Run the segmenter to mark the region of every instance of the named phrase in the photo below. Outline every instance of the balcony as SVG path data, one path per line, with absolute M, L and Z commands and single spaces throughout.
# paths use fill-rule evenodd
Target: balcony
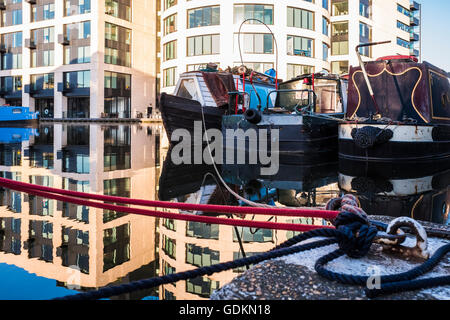
M 62 82 L 58 82 L 60 83 L 57 83 L 57 91 L 62 93 L 64 96 L 75 97 L 89 97 L 90 95 L 90 88 L 81 88 L 79 87 L 75 84 L 70 84 Z
M 419 41 L 419 35 L 416 33 L 410 33 L 410 40 L 411 42 L 415 42 Z
M 410 5 L 410 10 L 413 11 L 419 11 L 421 7 L 421 6 L 418 2 L 414 1 L 412 1 Z
M 59 34 L 58 37 L 58 43 L 62 45 L 68 45 L 70 44 L 70 40 L 63 34 Z
M 39 87 L 35 84 L 26 84 L 24 87 L 24 92 L 35 98 L 42 98 L 53 97 L 54 95 L 54 89 L 50 86 L 51 87 L 45 89 L 41 86 Z
M 412 48 L 410 50 L 410 55 L 412 56 L 419 57 L 420 53 L 419 50 Z
M 31 49 L 36 49 L 36 44 L 34 40 L 32 39 L 25 39 L 25 47 Z
M 413 15 L 410 19 L 410 26 L 413 27 L 418 26 L 420 25 L 420 21 L 417 17 L 413 17 Z

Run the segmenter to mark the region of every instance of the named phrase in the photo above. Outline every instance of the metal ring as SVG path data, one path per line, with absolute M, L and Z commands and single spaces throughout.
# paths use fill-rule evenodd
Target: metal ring
M 426 231 L 422 225 L 415 220 L 411 218 L 407 217 L 400 217 L 391 221 L 387 228 L 386 233 L 390 235 L 397 235 L 400 228 L 405 227 L 409 228 L 411 234 L 415 235 L 417 243 L 415 247 L 398 246 L 397 248 L 391 248 L 394 249 L 398 249 L 398 251 L 407 255 L 412 255 L 420 258 L 429 259 L 430 253 L 428 250 L 428 239 Z

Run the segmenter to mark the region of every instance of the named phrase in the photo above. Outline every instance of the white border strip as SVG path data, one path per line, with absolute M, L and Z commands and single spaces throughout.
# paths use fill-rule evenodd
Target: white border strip
M 353 140 L 351 133 L 354 128 L 362 128 L 366 126 L 376 127 L 382 129 L 389 129 L 393 131 L 394 135 L 390 142 L 434 142 L 432 134 L 433 127 L 429 126 L 405 125 L 384 125 L 362 124 L 340 124 L 339 129 L 339 139 L 346 140 Z

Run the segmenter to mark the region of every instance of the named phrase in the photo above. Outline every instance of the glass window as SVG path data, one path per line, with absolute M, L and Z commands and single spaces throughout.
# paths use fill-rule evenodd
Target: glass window
M 272 5 L 245 4 L 241 5 L 234 5 L 234 24 L 241 24 L 244 20 L 249 19 L 257 19 L 269 25 L 273 25 L 273 20 L 274 20 L 273 16 L 274 10 Z M 251 20 L 247 23 L 253 24 L 257 24 L 260 22 Z
M 300 75 L 306 74 L 310 74 L 314 72 L 314 68 L 313 66 L 294 64 L 288 64 L 287 67 L 287 79 L 291 79 L 296 77 Z
M 175 67 L 171 68 L 170 68 L 163 70 L 163 83 L 164 87 L 168 87 L 175 86 L 176 84 L 176 76 L 177 68 Z
M 312 30 L 314 30 L 314 13 L 306 10 L 295 8 L 288 7 L 287 10 L 287 20 L 288 27 L 294 27 Z
M 187 52 L 188 56 L 197 56 L 201 55 L 220 54 L 220 35 L 206 35 L 187 38 Z
M 332 14 L 333 16 L 348 15 L 349 13 L 348 1 L 343 1 L 339 2 L 334 2 L 332 5 Z
M 173 6 L 177 5 L 177 0 L 164 0 L 164 8 L 167 9 Z
M 163 45 L 164 62 L 165 61 L 171 60 L 177 58 L 177 41 L 175 40 L 173 41 L 172 41 Z
M 166 35 L 177 31 L 177 14 L 174 14 L 164 19 L 164 35 Z
M 243 52 L 247 54 L 274 54 L 274 43 L 272 34 L 254 33 L 246 33 L 241 36 L 240 43 Z M 235 33 L 235 50 L 238 50 L 239 46 L 239 35 Z
M 332 73 L 337 74 L 347 74 L 349 70 L 349 62 L 347 61 L 333 61 L 331 64 L 332 69 Z
M 371 7 L 372 5 L 371 0 L 360 0 L 359 3 L 359 11 L 360 15 L 367 18 L 371 18 L 371 11 L 372 11 Z
M 206 26 L 219 25 L 220 23 L 220 6 L 216 6 L 212 7 L 207 7 L 199 8 L 188 10 L 188 28 L 193 28 Z
M 288 36 L 287 39 L 287 54 L 290 55 L 295 55 L 299 56 L 312 57 L 314 56 L 313 52 L 313 48 L 314 40 L 307 38 L 295 36 Z

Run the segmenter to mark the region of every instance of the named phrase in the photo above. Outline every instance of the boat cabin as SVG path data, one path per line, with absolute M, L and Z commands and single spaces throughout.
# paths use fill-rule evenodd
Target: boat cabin
M 5 122 L 26 121 L 37 120 L 39 115 L 39 112 L 31 112 L 29 107 L 15 106 L 11 106 L 8 105 L 4 106 L 0 106 L 0 122 Z
M 307 105 L 307 90 L 311 90 L 315 93 L 314 112 L 324 114 L 337 114 L 346 112 L 347 98 L 347 89 L 348 83 L 347 79 L 337 76 L 339 75 L 318 73 L 316 74 L 308 74 L 302 75 L 282 83 L 279 87 L 281 91 L 288 91 L 286 92 L 279 92 L 278 95 L 276 105 L 288 109 L 292 110 L 298 105 Z M 297 91 L 299 90 L 306 90 L 304 91 Z M 300 101 L 305 100 L 304 103 Z
M 348 98 L 348 107 L 346 115 L 347 119 L 362 118 L 370 118 L 377 113 L 378 107 L 381 117 L 396 121 L 406 121 L 419 124 L 438 123 L 450 123 L 450 82 L 448 73 L 426 62 L 418 63 L 414 57 L 392 56 L 365 63 L 365 67 L 373 90 L 376 106 L 372 99 L 361 67 L 351 67 L 350 72 Z
M 252 80 L 253 86 L 250 79 L 243 80 L 241 76 L 232 74 L 227 72 L 218 72 L 192 71 L 182 74 L 176 86 L 174 95 L 180 97 L 198 101 L 204 107 L 222 107 L 230 105 L 235 106 L 237 100 L 240 109 L 256 109 L 260 103 L 259 99 L 261 99 L 261 111 L 266 107 L 266 99 L 270 92 L 275 90 L 275 84 L 270 82 L 265 82 L 258 80 Z M 275 94 L 271 100 L 268 107 L 273 107 L 275 100 Z

